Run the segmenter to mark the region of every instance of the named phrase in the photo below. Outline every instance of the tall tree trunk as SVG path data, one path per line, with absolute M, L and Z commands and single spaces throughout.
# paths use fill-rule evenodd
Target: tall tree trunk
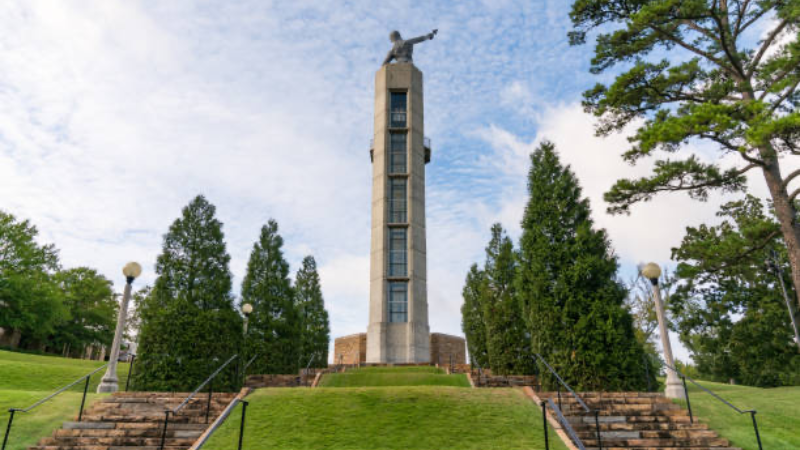
M 776 215 L 778 219 L 787 249 L 788 256 L 791 268 L 792 281 L 795 288 L 796 298 L 799 307 L 800 305 L 800 270 L 800 230 L 797 225 L 796 218 L 797 212 L 792 201 L 789 198 L 787 191 L 782 185 L 783 182 L 776 156 L 763 170 L 764 177 L 772 198 Z

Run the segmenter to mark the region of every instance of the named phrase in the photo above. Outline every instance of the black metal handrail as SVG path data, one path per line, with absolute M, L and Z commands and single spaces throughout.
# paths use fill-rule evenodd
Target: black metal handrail
M 596 437 L 598 442 L 598 449 L 603 450 L 602 437 L 599 425 L 599 410 L 592 411 L 583 400 L 560 376 L 547 362 L 542 356 L 537 353 L 534 353 L 535 357 L 539 359 L 556 379 L 559 381 L 560 385 L 563 385 L 587 413 L 593 413 L 594 417 Z M 560 414 L 561 402 L 561 389 L 559 385 L 557 392 L 559 412 Z
M 79 383 L 85 380 L 85 383 L 78 418 L 78 422 L 82 421 L 82 417 L 89 385 L 91 377 L 96 373 L 107 367 L 109 363 L 106 363 L 89 373 L 66 385 L 55 392 L 29 406 L 26 408 L 10 408 L 8 411 L 10 415 L 4 437 L 1 449 L 5 450 L 12 425 L 15 414 L 17 412 L 27 413 Z
M 576 400 L 582 407 L 586 412 L 591 412 L 590 408 L 586 404 L 582 399 L 559 375 L 547 362 L 542 356 L 537 353 L 534 353 L 535 357 L 539 359 L 545 366 L 550 372 L 550 373 L 554 375 L 561 385 L 563 385 L 567 390 Z M 559 407 L 561 404 L 560 387 L 558 390 Z
M 586 450 L 585 446 L 564 415 L 559 407 L 552 399 L 548 399 L 547 402 L 543 401 L 541 403 L 544 427 L 545 445 L 545 450 L 549 450 L 549 443 L 547 421 L 546 419 L 547 415 L 546 408 L 548 404 L 555 414 L 556 418 L 572 440 L 579 450 Z
M 207 432 L 202 435 L 200 439 L 196 444 L 196 450 L 200 450 L 210 438 L 224 422 L 230 414 L 235 408 L 236 404 L 242 403 L 242 411 L 238 441 L 238 450 L 242 450 L 245 425 L 246 411 L 247 406 L 249 406 L 249 402 L 239 398 L 235 398 L 232 407 L 226 409 L 221 417 L 211 426 Z
M 689 376 L 681 372 L 676 368 L 664 363 L 664 364 L 669 370 L 673 370 L 677 375 L 681 377 L 690 418 L 690 422 L 694 424 L 694 419 L 686 381 L 687 379 L 699 388 L 735 411 L 740 414 L 750 414 L 753 425 L 756 438 L 758 444 L 759 450 L 763 450 L 762 444 L 756 418 L 757 410 L 742 410 L 721 397 L 709 389 L 703 386 L 698 382 Z
M 165 443 L 170 414 L 175 415 L 199 392 L 207 385 L 209 385 L 208 397 L 206 411 L 206 423 L 208 423 L 210 413 L 212 396 L 213 396 L 213 381 L 216 376 L 235 359 L 238 358 L 238 354 L 235 354 L 222 364 L 192 392 L 176 407 L 165 411 L 165 417 L 159 449 L 163 450 Z

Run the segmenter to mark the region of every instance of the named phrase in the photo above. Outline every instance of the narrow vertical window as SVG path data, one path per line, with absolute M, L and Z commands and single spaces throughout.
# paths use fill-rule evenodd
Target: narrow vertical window
M 407 223 L 407 189 L 406 191 L 407 181 L 405 178 L 389 178 L 389 223 Z
M 390 149 L 389 174 L 397 174 L 406 173 L 407 169 L 407 158 L 406 137 L 406 133 L 390 133 Z
M 408 322 L 408 284 L 405 282 L 389 282 L 389 289 L 388 301 L 389 311 L 389 322 Z
M 389 228 L 389 277 L 403 277 L 407 276 L 407 232 L 406 228 Z
M 404 92 L 391 92 L 390 101 L 390 127 L 406 127 L 407 119 L 406 113 L 407 111 L 407 94 Z

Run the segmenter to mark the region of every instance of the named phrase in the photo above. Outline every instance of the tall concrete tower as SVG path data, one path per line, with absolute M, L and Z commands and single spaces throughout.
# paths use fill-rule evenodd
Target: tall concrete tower
M 370 284 L 370 308 L 366 357 L 367 363 L 421 363 L 430 361 L 430 336 L 428 319 L 426 272 L 425 187 L 425 164 L 430 161 L 430 145 L 424 136 L 423 119 L 423 75 L 410 61 L 383 65 L 376 74 L 375 81 L 374 137 L 371 152 L 373 177 L 372 182 L 372 210 Z

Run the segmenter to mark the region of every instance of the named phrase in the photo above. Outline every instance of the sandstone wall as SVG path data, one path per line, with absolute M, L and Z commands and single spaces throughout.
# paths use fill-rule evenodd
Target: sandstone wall
M 464 338 L 456 336 L 439 333 L 430 333 L 430 340 L 431 363 L 446 366 L 450 365 L 452 355 L 452 364 L 466 364 L 466 343 Z
M 367 333 L 361 333 L 340 337 L 335 339 L 334 352 L 334 364 L 342 364 L 351 365 L 362 364 L 366 361 L 367 337 Z

